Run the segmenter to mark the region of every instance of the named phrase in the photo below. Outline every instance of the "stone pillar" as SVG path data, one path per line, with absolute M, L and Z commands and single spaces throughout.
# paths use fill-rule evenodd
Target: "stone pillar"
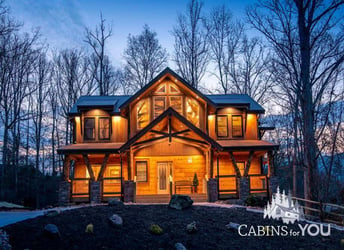
M 125 181 L 124 183 L 123 190 L 124 202 L 135 202 L 136 200 L 136 183 L 133 181 Z
M 279 185 L 279 180 L 277 176 L 270 176 L 268 180 L 268 186 L 269 198 L 271 201 L 272 194 L 275 193 L 276 193 L 277 188 Z
M 62 181 L 59 183 L 59 187 L 58 200 L 59 206 L 66 206 L 70 203 L 71 189 L 71 183 L 67 181 Z
M 90 180 L 89 192 L 90 194 L 90 203 L 101 203 L 102 194 L 101 193 L 101 182 L 99 181 L 92 181 Z
M 207 183 L 208 199 L 209 202 L 214 202 L 218 200 L 218 179 L 216 178 L 210 178 Z
M 238 186 L 239 194 L 239 199 L 245 202 L 248 197 L 250 193 L 249 186 L 249 181 L 248 177 L 242 177 L 240 178 L 239 178 L 238 182 L 239 188 Z

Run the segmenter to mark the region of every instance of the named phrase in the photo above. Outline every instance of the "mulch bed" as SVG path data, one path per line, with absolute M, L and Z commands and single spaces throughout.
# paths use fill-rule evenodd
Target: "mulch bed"
M 230 222 L 250 225 L 285 225 L 278 221 L 263 219 L 263 215 L 259 213 L 248 212 L 243 208 L 222 208 L 216 207 L 194 206 L 190 209 L 181 211 L 170 209 L 165 205 L 126 205 L 124 206 L 102 206 L 88 207 L 66 211 L 54 217 L 47 217 L 43 216 L 7 226 L 3 229 L 10 235 L 10 243 L 14 249 L 137 249 L 174 249 L 174 244 L 180 242 L 188 249 L 341 249 L 340 241 L 343 237 L 343 233 L 332 228 L 330 237 L 313 236 L 285 237 L 279 236 L 241 237 L 236 230 L 227 229 L 226 225 Z M 57 225 L 61 234 L 61 238 L 51 238 L 42 233 L 44 226 L 50 223 Z M 125 223 L 120 227 L 114 227 L 108 223 L 108 218 L 115 213 L 120 215 Z M 186 231 L 186 224 L 197 221 L 198 232 L 189 235 Z M 150 233 L 149 228 L 153 224 L 158 224 L 165 232 L 161 235 L 154 235 Z M 94 226 L 94 234 L 85 233 L 85 228 L 91 222 Z M 288 226 L 288 228 L 298 229 L 297 225 Z

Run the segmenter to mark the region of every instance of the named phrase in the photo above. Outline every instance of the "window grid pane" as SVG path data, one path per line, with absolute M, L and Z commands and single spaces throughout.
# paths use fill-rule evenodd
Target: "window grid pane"
M 149 124 L 149 113 L 148 102 L 147 100 L 143 100 L 139 102 L 137 106 L 137 128 L 140 129 L 144 128 L 145 127 Z
M 99 139 L 110 139 L 110 119 L 108 118 L 99 118 Z
M 147 182 L 147 162 L 136 162 L 136 178 L 137 182 Z
M 86 140 L 94 140 L 95 138 L 95 119 L 93 118 L 85 118 L 85 130 L 84 128 L 85 135 L 84 135 Z
M 179 113 L 182 114 L 182 97 L 180 96 L 171 96 L 170 99 L 170 106 Z
M 165 97 L 154 97 L 154 119 L 164 112 L 165 110 Z
M 217 135 L 220 137 L 227 137 L 228 135 L 228 131 L 227 116 L 218 116 L 217 119 Z
M 232 116 L 232 136 L 235 137 L 239 137 L 243 136 L 242 121 L 242 116 L 239 116 L 235 115 L 237 116 Z

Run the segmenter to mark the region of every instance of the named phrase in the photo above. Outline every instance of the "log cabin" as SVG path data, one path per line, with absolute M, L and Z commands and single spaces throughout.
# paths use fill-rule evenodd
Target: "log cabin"
M 167 202 L 172 194 L 188 194 L 196 201 L 215 201 L 219 199 L 238 199 L 245 200 L 250 195 L 268 196 L 277 184 L 274 174 L 273 159 L 274 152 L 278 149 L 277 145 L 261 139 L 265 128 L 259 126 L 259 118 L 265 110 L 247 94 L 206 95 L 194 88 L 171 69 L 167 68 L 132 96 L 119 95 L 111 96 L 81 96 L 70 110 L 69 117 L 72 124 L 73 134 L 72 144 L 59 148 L 58 153 L 64 155 L 63 178 L 59 188 L 59 199 L 61 204 L 72 202 L 101 202 L 113 197 L 118 197 L 125 201 L 138 202 Z

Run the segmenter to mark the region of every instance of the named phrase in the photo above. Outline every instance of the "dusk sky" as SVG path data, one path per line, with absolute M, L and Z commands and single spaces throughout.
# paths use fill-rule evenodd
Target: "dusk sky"
M 170 31 L 176 23 L 177 15 L 184 12 L 188 1 L 184 0 L 172 0 L 168 1 L 160 0 L 117 0 L 113 1 L 107 0 L 99 1 L 83 0 L 10 0 L 6 2 L 10 7 L 12 15 L 19 21 L 25 23 L 24 30 L 30 30 L 35 27 L 40 27 L 42 39 L 46 40 L 50 47 L 59 49 L 84 47 L 87 45 L 83 41 L 86 26 L 94 29 L 99 22 L 99 14 L 102 13 L 108 24 L 113 26 L 113 34 L 107 46 L 107 52 L 115 66 L 120 66 L 123 52 L 126 46 L 128 34 L 138 35 L 141 32 L 144 24 L 148 24 L 153 30 L 157 32 L 159 40 L 162 46 L 167 49 L 170 55 L 172 54 L 174 41 Z M 243 18 L 246 6 L 252 4 L 253 0 L 204 0 L 204 11 L 207 11 L 218 5 L 226 4 L 232 12 L 235 17 Z

